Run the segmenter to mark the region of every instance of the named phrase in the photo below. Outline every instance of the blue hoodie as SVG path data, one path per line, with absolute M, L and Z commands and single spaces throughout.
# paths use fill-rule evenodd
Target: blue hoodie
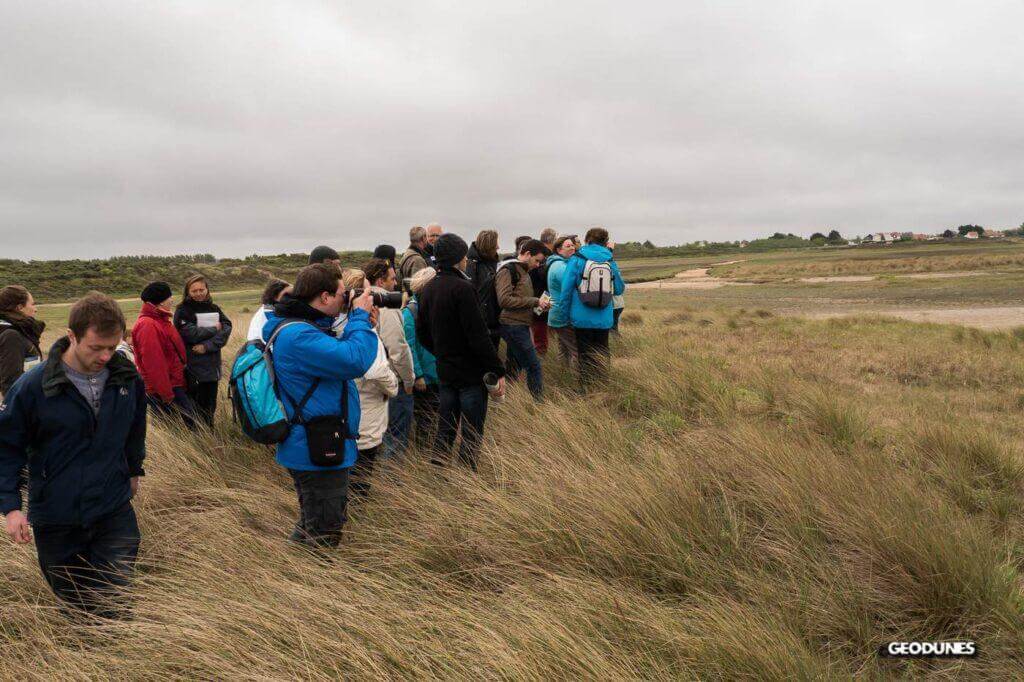
M 606 247 L 596 244 L 587 244 L 568 260 L 562 276 L 561 288 L 556 303 L 560 315 L 567 317 L 571 326 L 575 328 L 592 329 L 611 329 L 614 321 L 612 302 L 600 309 L 587 306 L 580 301 L 578 289 L 586 262 L 590 260 L 597 262 L 609 262 L 613 275 L 613 295 L 622 295 L 626 289 L 618 267 L 614 261 L 612 251 Z
M 283 329 L 274 343 L 273 358 L 279 388 L 298 404 L 317 378 L 321 381 L 302 411 L 303 418 L 338 414 L 341 402 L 342 386 L 347 383 L 347 411 L 349 434 L 358 434 L 360 419 L 359 392 L 353 380 L 364 375 L 377 357 L 378 341 L 365 311 L 357 309 L 350 314 L 342 338 L 335 338 L 330 332 L 333 321 L 329 316 L 315 320 L 316 329 L 309 324 L 296 324 Z M 294 425 L 284 442 L 277 446 L 276 462 L 286 468 L 304 471 L 338 470 L 353 466 L 357 458 L 356 438 L 345 440 L 345 457 L 343 463 L 335 467 L 320 467 L 311 463 L 304 426 Z M 269 314 L 263 329 L 263 340 L 268 339 L 285 318 L 280 316 L 281 303 Z M 291 419 L 294 408 L 292 402 L 281 396 L 287 414 Z
M 560 255 L 554 253 L 546 260 L 547 270 L 547 289 L 552 302 L 548 317 L 548 327 L 561 328 L 568 326 L 569 322 L 567 312 L 559 304 L 562 287 L 562 280 L 567 264 L 567 259 Z

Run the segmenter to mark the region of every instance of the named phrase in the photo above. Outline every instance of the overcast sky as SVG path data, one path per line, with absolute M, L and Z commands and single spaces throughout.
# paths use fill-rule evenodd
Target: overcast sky
M 850 235 L 881 229 L 932 231 L 968 222 L 1003 228 L 1024 222 L 1024 3 L 1014 0 L 976 2 L 875 0 L 605 2 L 321 1 L 69 2 L 6 0 L 0 11 L 0 257 L 55 258 L 210 252 L 221 256 L 306 250 L 320 241 L 344 249 L 406 243 L 409 226 L 436 221 L 469 237 L 485 226 L 500 229 L 504 242 L 547 225 L 574 231 L 600 223 L 620 241 L 650 239 L 660 244 L 753 237 L 778 230 L 805 234 L 828 227 Z

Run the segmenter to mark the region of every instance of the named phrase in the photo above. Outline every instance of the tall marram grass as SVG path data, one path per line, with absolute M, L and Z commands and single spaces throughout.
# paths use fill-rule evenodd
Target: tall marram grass
M 943 328 L 865 320 L 847 323 L 801 322 L 744 313 L 643 310 L 627 319 L 608 391 L 586 399 L 576 393 L 570 376 L 550 366 L 549 402 L 536 407 L 521 388 L 491 413 L 480 472 L 432 469 L 421 452 L 381 468 L 368 501 L 352 504 L 346 542 L 328 561 L 285 544 L 296 507 L 288 480 L 266 449 L 248 444 L 223 412 L 214 433 L 190 433 L 158 424 L 151 431 L 147 477 L 138 504 L 144 537 L 134 621 L 72 625 L 59 613 L 36 568 L 33 551 L 6 546 L 0 555 L 0 678 L 270 678 L 643 679 L 664 678 L 756 679 L 930 676 L 1024 677 L 1024 616 L 1019 569 L 1022 553 L 1018 395 L 1004 391 L 1021 377 L 1011 342 L 994 336 L 983 359 L 970 343 L 932 352 Z M 976 660 L 904 662 L 878 658 L 877 646 L 890 639 L 977 639 L 981 654 Z M 872 351 L 881 345 L 898 348 L 886 369 Z M 979 373 L 966 383 L 959 361 Z

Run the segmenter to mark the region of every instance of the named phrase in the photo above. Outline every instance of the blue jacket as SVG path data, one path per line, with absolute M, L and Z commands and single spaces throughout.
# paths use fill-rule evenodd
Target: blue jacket
M 67 376 L 61 358 L 71 343 L 65 337 L 52 346 L 45 363 L 30 370 L 15 383 L 0 406 L 0 514 L 22 508 L 22 496 L 19 486 L 20 472 L 27 462 L 29 469 L 29 520 L 35 526 L 58 525 L 88 526 L 121 508 L 131 499 L 130 478 L 144 475 L 146 424 L 146 404 L 145 386 L 131 362 L 118 352 L 113 355 L 107 366 L 110 373 L 101 398 L 101 407 L 98 417 Z
M 595 244 L 586 244 L 567 262 L 562 278 L 561 289 L 556 303 L 568 318 L 572 327 L 588 329 L 612 329 L 614 320 L 613 307 L 611 302 L 603 309 L 589 307 L 580 302 L 578 288 L 587 259 L 599 262 L 609 262 L 613 275 L 613 295 L 622 295 L 625 290 L 625 285 L 611 251 L 606 247 Z
M 317 378 L 321 381 L 302 410 L 302 418 L 340 414 L 343 385 L 347 387 L 347 416 L 349 432 L 353 437 L 345 441 L 345 460 L 337 467 L 319 467 L 310 462 L 305 426 L 294 425 L 285 441 L 277 446 L 276 462 L 287 468 L 303 471 L 339 470 L 353 466 L 357 458 L 356 436 L 359 432 L 360 406 L 358 390 L 353 380 L 364 375 L 376 359 L 379 341 L 371 326 L 369 315 L 363 310 L 354 310 L 348 317 L 347 325 L 340 339 L 330 334 L 333 318 L 320 315 L 307 305 L 286 297 L 268 314 L 262 337 L 267 340 L 285 319 L 306 319 L 314 324 L 296 324 L 285 328 L 275 340 L 272 355 L 279 389 L 292 399 L 279 395 L 289 418 L 293 417 L 294 407 L 292 401 L 298 404 Z M 302 309 L 309 314 L 296 314 Z
M 413 358 L 416 379 L 423 378 L 428 385 L 436 385 L 440 383 L 437 371 L 437 364 L 435 356 L 423 346 L 416 334 L 415 319 L 418 312 L 418 301 L 414 296 L 403 310 L 403 325 L 405 333 Z
M 567 312 L 559 303 L 562 287 L 562 280 L 567 264 L 567 259 L 560 255 L 552 254 L 546 261 L 547 271 L 547 289 L 552 301 L 548 316 L 548 327 L 559 328 L 568 326 L 569 322 Z

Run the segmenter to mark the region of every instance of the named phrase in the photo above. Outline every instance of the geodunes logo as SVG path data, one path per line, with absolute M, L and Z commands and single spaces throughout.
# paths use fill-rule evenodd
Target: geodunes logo
M 974 641 L 918 641 L 902 642 L 894 641 L 881 646 L 879 652 L 881 656 L 903 658 L 942 658 L 977 657 L 977 648 Z

